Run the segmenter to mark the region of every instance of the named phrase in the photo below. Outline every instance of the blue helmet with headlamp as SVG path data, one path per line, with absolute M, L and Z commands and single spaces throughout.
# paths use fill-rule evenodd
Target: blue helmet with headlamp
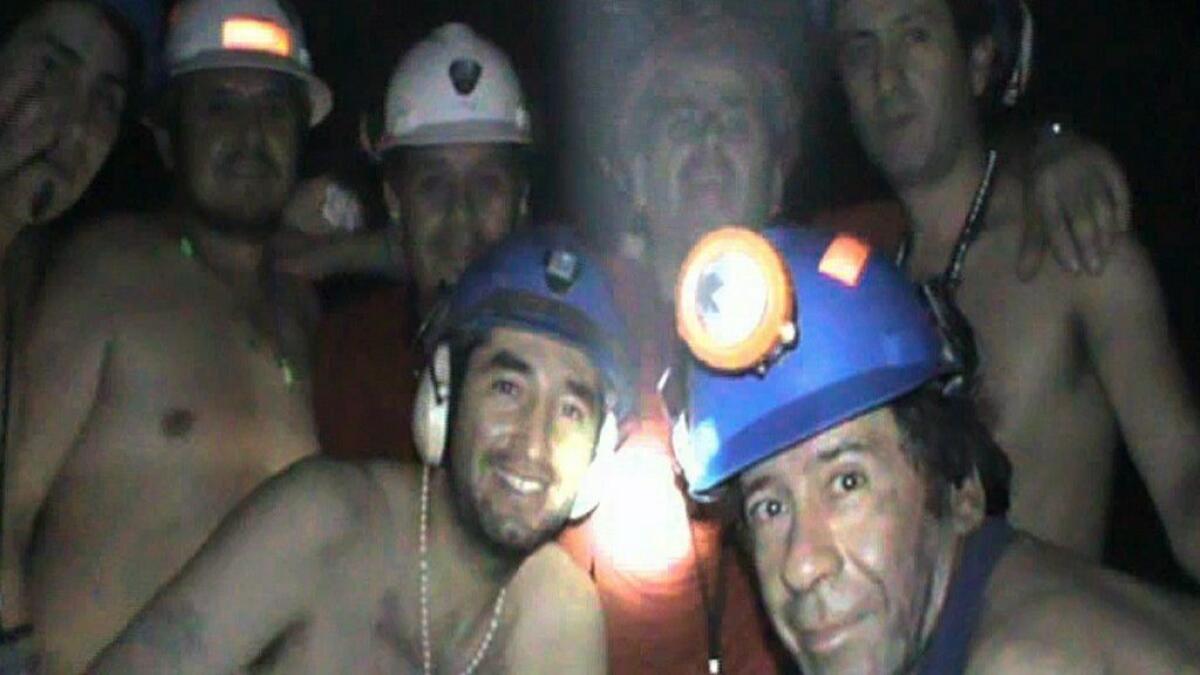
M 687 401 L 677 419 L 674 437 L 676 452 L 694 497 L 702 497 L 749 467 L 845 421 L 877 407 L 947 373 L 940 331 L 914 288 L 887 259 L 865 243 L 848 235 L 782 226 L 757 233 L 731 228 L 710 234 L 694 247 L 681 274 L 676 300 L 678 330 L 697 360 L 687 374 Z
M 586 353 L 604 380 L 605 414 L 596 447 L 598 460 L 611 455 L 616 449 L 619 425 L 635 410 L 635 378 L 628 352 L 631 341 L 605 269 L 588 253 L 581 241 L 563 230 L 537 229 L 509 236 L 468 267 L 448 295 L 437 305 L 422 332 L 421 340 L 428 365 L 419 385 L 414 408 L 414 439 L 419 453 L 426 464 L 439 464 L 446 445 L 450 372 L 450 343 L 456 334 L 506 327 L 542 333 L 574 346 Z M 577 518 L 593 508 L 600 486 L 584 483 L 573 514 Z

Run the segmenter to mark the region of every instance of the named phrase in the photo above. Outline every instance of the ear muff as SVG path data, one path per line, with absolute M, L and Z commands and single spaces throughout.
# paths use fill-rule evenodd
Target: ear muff
M 615 415 L 610 410 L 606 414 L 599 433 L 595 450 L 595 457 L 580 485 L 570 515 L 570 520 L 579 520 L 587 516 L 598 506 L 603 494 L 603 488 L 607 484 L 616 456 L 616 450 L 619 443 L 619 424 Z
M 431 362 L 422 372 L 415 398 L 412 423 L 414 443 L 421 460 L 426 464 L 432 466 L 440 465 L 445 451 L 449 420 L 449 407 L 451 358 L 449 345 L 441 344 L 436 347 Z

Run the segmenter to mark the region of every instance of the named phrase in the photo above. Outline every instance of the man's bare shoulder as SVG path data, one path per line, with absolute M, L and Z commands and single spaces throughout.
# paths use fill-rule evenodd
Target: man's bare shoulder
M 171 239 L 165 231 L 166 215 L 160 214 L 114 213 L 89 222 L 81 227 L 64 245 L 58 257 L 62 259 L 79 260 L 110 260 L 133 261 L 156 256 Z
M 522 593 L 530 593 L 533 598 L 544 592 L 548 584 L 552 583 L 555 590 L 555 596 L 571 607 L 584 611 L 593 608 L 599 611 L 599 599 L 594 584 L 588 575 L 570 556 L 562 547 L 555 543 L 549 543 L 540 548 L 524 562 L 513 582 L 514 591 Z
M 519 612 L 507 658 L 517 672 L 553 672 L 600 673 L 608 671 L 604 616 L 594 584 L 585 571 L 578 567 L 559 545 L 552 543 L 543 546 L 524 563 L 513 581 L 509 591 Z
M 1008 673 L 1179 672 L 1184 664 L 1200 662 L 1195 646 L 1176 630 L 1170 618 L 1149 600 L 1150 590 L 1140 599 L 1112 579 L 1110 574 L 1059 549 L 1028 538 L 1021 538 L 1011 546 L 989 583 L 987 603 L 972 649 L 972 673 Z
M 378 483 L 364 465 L 338 461 L 318 456 L 313 456 L 298 461 L 262 485 L 250 499 L 250 508 L 258 510 L 281 510 L 286 512 L 312 536 L 328 541 L 339 541 L 363 535 L 363 531 L 382 507 L 383 496 Z

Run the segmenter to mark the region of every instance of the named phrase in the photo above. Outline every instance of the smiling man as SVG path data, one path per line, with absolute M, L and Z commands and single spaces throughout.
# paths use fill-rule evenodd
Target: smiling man
M 682 335 L 702 363 L 690 368 L 677 439 L 690 490 L 698 498 L 713 498 L 724 489 L 739 509 L 743 538 L 753 558 L 763 599 L 776 632 L 804 673 L 1197 673 L 1200 643 L 1194 629 L 1198 609 L 1189 601 L 1159 595 L 1123 576 L 1100 569 L 1007 525 L 1011 466 L 975 414 L 970 398 L 948 393 L 953 364 L 931 314 L 893 265 L 859 240 L 846 236 L 773 228 L 762 237 L 746 232 L 734 239 L 728 229 L 701 241 L 684 271 L 678 303 Z M 765 309 L 760 314 L 743 311 L 747 301 Z
M 368 464 L 307 461 L 262 487 L 232 515 L 192 561 L 99 658 L 91 673 L 226 673 L 253 666 L 256 672 L 325 674 L 379 672 L 607 673 L 603 618 L 591 581 L 551 540 L 571 517 L 584 517 L 596 502 L 600 463 L 615 450 L 618 425 L 633 408 L 623 329 L 605 272 L 569 238 L 533 232 L 504 242 L 468 268 L 424 336 L 428 363 L 413 415 L 416 439 L 425 466 L 383 460 Z

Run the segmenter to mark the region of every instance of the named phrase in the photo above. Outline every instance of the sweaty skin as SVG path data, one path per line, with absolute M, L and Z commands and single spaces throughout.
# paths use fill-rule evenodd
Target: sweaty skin
M 981 357 L 980 402 L 984 418 L 1014 463 L 1013 523 L 1095 560 L 1101 552 L 1114 450 L 1122 435 L 1165 524 L 1177 557 L 1193 576 L 1200 576 L 1200 415 L 1172 343 L 1157 281 L 1146 254 L 1129 235 L 1119 235 L 1103 273 L 1074 278 L 1056 266 L 1023 284 L 1010 272 L 1025 228 L 1022 185 L 999 174 L 987 212 L 982 234 L 968 252 L 957 300 L 974 330 Z M 944 271 L 984 173 L 985 151 L 973 97 L 982 93 L 991 56 L 986 39 L 966 49 L 954 31 L 949 6 L 938 0 L 844 0 L 838 4 L 839 67 L 860 140 L 905 203 L 914 224 L 914 244 L 907 272 L 919 281 Z
M 308 385 L 302 380 L 289 387 L 282 376 L 272 344 L 252 317 L 264 310 L 265 297 L 250 312 L 209 268 L 181 254 L 179 238 L 165 235 L 152 219 L 115 217 L 99 224 L 69 246 L 49 280 L 26 356 L 21 422 L 7 469 L 4 562 L 5 613 L 8 626 L 31 620 L 49 673 L 77 673 L 182 566 L 231 508 L 263 480 L 317 450 Z M 27 560 L 33 575 L 23 576 L 21 560 Z M 17 615 L 28 601 L 28 617 Z
M 98 658 L 88 673 L 182 674 L 244 671 L 298 674 L 420 672 L 422 666 L 420 550 L 422 467 L 392 462 L 353 464 L 316 459 L 305 461 L 265 485 L 233 513 L 185 569 Z M 596 375 L 575 377 L 589 367 L 583 353 L 543 336 L 500 329 L 470 357 L 461 407 L 449 452 L 462 459 L 451 470 L 431 469 L 428 543 L 430 640 L 435 672 L 462 672 L 489 631 L 498 591 L 508 588 L 495 633 L 477 673 L 603 673 L 606 667 L 603 616 L 590 579 L 549 538 L 560 529 L 591 452 L 597 409 L 576 392 L 596 386 Z M 563 427 L 588 432 L 588 442 L 556 445 Z M 534 490 L 514 489 L 512 479 L 543 484 Z
M 796 445 L 747 470 L 739 479 L 747 533 L 766 607 L 781 639 L 808 675 L 891 674 L 911 672 L 941 621 L 966 538 L 982 524 L 984 496 L 977 472 L 949 491 L 937 511 L 929 504 L 930 476 L 902 451 L 900 430 L 889 408 L 862 415 Z M 1060 673 L 1200 673 L 1200 639 L 1194 629 L 1200 608 L 1190 599 L 1173 598 L 1018 532 L 986 582 L 977 625 L 967 646 L 967 673 L 995 674 Z
M 1036 535 L 1097 560 L 1101 553 L 1115 450 L 1122 434 L 1169 530 L 1178 556 L 1195 576 L 1200 560 L 1196 544 L 1200 418 L 1170 335 L 1157 280 L 1145 251 L 1127 234 L 1115 244 L 1106 269 L 1099 276 L 1078 276 L 1051 265 L 1027 284 L 1004 272 L 1019 244 L 1022 226 L 1019 186 L 1005 181 L 998 185 L 984 235 L 970 251 L 957 300 L 974 329 L 981 356 L 981 407 L 986 421 L 1014 464 L 1012 522 Z M 913 276 L 921 279 L 935 269 L 915 261 Z

